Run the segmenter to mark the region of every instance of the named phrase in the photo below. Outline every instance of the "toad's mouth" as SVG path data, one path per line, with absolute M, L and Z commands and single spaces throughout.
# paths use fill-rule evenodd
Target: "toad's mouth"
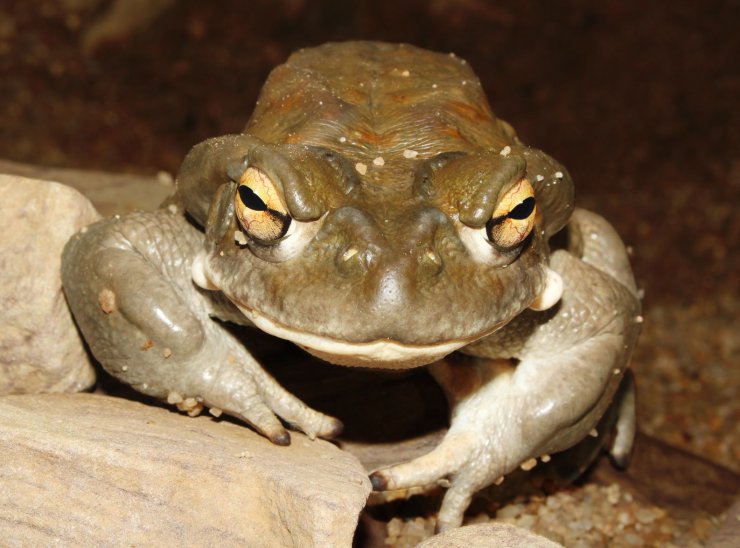
M 349 342 L 292 328 L 264 315 L 239 302 L 232 300 L 242 313 L 258 328 L 266 333 L 292 342 L 322 360 L 338 365 L 394 369 L 407 369 L 429 364 L 442 358 L 461 348 L 490 335 L 507 323 L 511 318 L 502 321 L 481 332 L 467 337 L 428 344 L 415 344 L 403 343 L 389 338 L 385 338 L 364 342 Z M 559 274 L 547 268 L 546 282 L 539 295 L 528 306 L 535 310 L 547 310 L 560 300 L 563 292 L 563 282 Z
M 266 333 L 292 342 L 318 358 L 337 365 L 395 369 L 405 369 L 417 367 L 434 362 L 484 336 L 461 340 L 454 340 L 437 343 L 416 345 L 403 343 L 390 339 L 382 339 L 366 342 L 347 342 L 290 328 L 247 307 L 238 303 L 234 303 L 247 318 L 258 328 Z

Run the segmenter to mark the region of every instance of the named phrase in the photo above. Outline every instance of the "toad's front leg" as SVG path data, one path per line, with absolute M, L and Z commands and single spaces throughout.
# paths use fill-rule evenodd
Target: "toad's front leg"
M 495 482 L 527 461 L 569 448 L 587 436 L 607 409 L 621 381 L 639 332 L 640 308 L 623 245 L 606 221 L 585 211 L 576 211 L 571 222 L 571 245 L 568 251 L 556 251 L 551 258 L 551 268 L 562 276 L 564 283 L 563 297 L 557 306 L 546 312 L 527 311 L 501 331 L 470 349 L 475 355 L 491 358 L 516 357 L 519 361 L 515 368 L 502 371 L 493 359 L 481 359 L 464 366 L 444 361 L 431 367 L 431 371 L 444 388 L 452 405 L 451 426 L 441 444 L 431 453 L 409 462 L 380 470 L 371 475 L 375 489 L 393 489 L 430 484 L 441 479 L 448 479 L 450 486 L 444 497 L 438 520 L 438 528 L 442 530 L 461 525 L 463 514 L 475 492 Z M 622 436 L 617 452 L 624 454 L 629 450 L 630 440 Z M 633 410 L 626 409 L 619 423 L 628 427 Z
M 152 213 L 134 213 L 119 219 L 108 219 L 91 226 L 73 238 L 65 248 L 62 271 L 65 293 L 76 320 L 94 355 L 109 373 L 143 393 L 178 404 L 192 412 L 203 406 L 217 409 L 246 421 L 276 444 L 287 445 L 290 438 L 277 415 L 312 436 L 331 437 L 342 429 L 339 421 L 311 409 L 280 386 L 259 364 L 224 326 L 210 317 L 229 310 L 225 303 L 219 304 L 219 294 L 201 291 L 195 287 L 191 275 L 191 259 L 203 245 L 203 236 L 179 213 L 163 210 Z

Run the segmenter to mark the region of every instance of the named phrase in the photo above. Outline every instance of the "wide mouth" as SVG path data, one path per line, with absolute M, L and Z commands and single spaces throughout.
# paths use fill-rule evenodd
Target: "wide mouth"
M 290 341 L 323 360 L 339 365 L 395 369 L 404 369 L 422 366 L 434 362 L 484 336 L 461 340 L 452 340 L 430 344 L 409 344 L 390 339 L 381 339 L 365 342 L 350 342 L 293 329 L 278 322 L 239 303 L 235 303 L 242 313 L 259 329 L 271 335 Z
M 256 327 L 269 334 L 292 342 L 321 359 L 338 365 L 357 366 L 377 368 L 404 369 L 422 366 L 436 361 L 461 348 L 490 335 L 507 323 L 511 317 L 489 326 L 484 330 L 471 335 L 432 343 L 406 343 L 390 338 L 380 338 L 368 341 L 349 341 L 309 332 L 290 327 L 271 318 L 239 302 L 232 300 L 239 309 Z M 540 311 L 549 309 L 559 301 L 563 292 L 563 280 L 557 272 L 547 268 L 544 285 L 535 299 L 529 304 L 529 308 Z

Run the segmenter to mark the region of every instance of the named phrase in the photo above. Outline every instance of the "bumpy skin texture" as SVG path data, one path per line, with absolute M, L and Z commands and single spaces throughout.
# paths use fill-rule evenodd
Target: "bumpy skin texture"
M 393 489 L 450 480 L 439 516 L 439 529 L 458 526 L 473 494 L 532 459 L 573 446 L 588 435 L 611 404 L 619 409 L 613 454 L 618 462 L 627 462 L 634 428 L 634 398 L 629 386 L 617 393 L 639 330 L 639 304 L 624 247 L 606 220 L 573 207 L 573 186 L 565 169 L 546 154 L 521 144 L 508 124 L 495 118 L 472 71 L 460 59 L 405 46 L 357 41 L 300 51 L 272 73 L 244 133 L 211 139 L 194 147 L 182 164 L 175 201 L 161 211 L 102 221 L 70 240 L 63 258 L 63 280 L 71 308 L 95 356 L 111 374 L 145 393 L 172 401 L 186 396 L 245 420 L 278 444 L 290 441 L 276 414 L 310 435 L 330 437 L 340 431 L 340 422 L 310 409 L 280 387 L 214 317 L 255 327 L 288 340 L 333 363 L 383 368 L 427 366 L 448 394 L 452 414 L 450 431 L 437 449 L 422 458 L 375 472 L 371 478 L 376 489 Z M 291 219 L 287 233 L 277 241 L 263 242 L 234 215 L 243 173 L 256 167 Z M 514 246 L 493 245 L 487 227 L 511 194 L 530 183 L 536 204 L 516 198 L 531 224 Z M 568 245 L 551 253 L 548 238 L 567 225 Z M 444 358 L 456 350 L 472 356 L 465 360 Z M 516 358 L 518 365 L 501 368 L 499 358 Z

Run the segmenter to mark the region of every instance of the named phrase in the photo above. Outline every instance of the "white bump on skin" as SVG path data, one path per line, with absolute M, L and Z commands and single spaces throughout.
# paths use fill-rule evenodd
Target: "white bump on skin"
M 558 171 L 554 174 L 556 179 L 562 179 L 564 176 L 564 174 L 560 171 Z
M 547 310 L 553 306 L 561 299 L 563 292 L 563 281 L 560 275 L 552 269 L 547 268 L 546 275 L 546 281 L 545 286 L 542 291 L 529 306 L 530 309 L 537 311 Z
M 365 175 L 367 171 L 367 165 L 363 163 L 359 162 L 355 164 L 355 167 L 356 171 L 362 175 Z
M 201 250 L 194 258 L 191 269 L 191 275 L 193 280 L 199 287 L 210 290 L 215 290 L 220 289 L 214 285 L 206 274 L 205 265 L 206 254 L 205 250 Z
M 403 151 L 403 157 L 407 159 L 412 159 L 418 156 L 418 152 L 414 150 L 407 149 Z
M 536 458 L 531 458 L 521 463 L 520 468 L 525 471 L 528 471 L 532 469 L 537 465 L 537 461 Z
M 385 163 L 385 161 L 381 155 L 373 160 L 373 164 L 378 167 L 382 167 Z
M 506 157 L 511 153 L 511 147 L 507 145 L 507 146 L 504 147 L 499 153 L 501 156 Z

